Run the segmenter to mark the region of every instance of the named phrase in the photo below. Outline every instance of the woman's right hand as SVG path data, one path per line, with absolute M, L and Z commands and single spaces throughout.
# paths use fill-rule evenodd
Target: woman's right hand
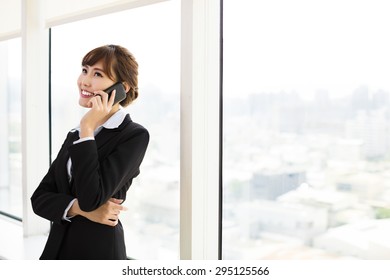
M 74 214 L 83 216 L 88 219 L 94 222 L 103 224 L 111 226 L 116 226 L 118 223 L 119 215 L 121 211 L 125 211 L 128 209 L 120 203 L 124 201 L 120 199 L 111 198 L 111 199 L 102 205 L 98 208 L 92 211 L 88 212 L 82 211 L 79 207 L 77 199 L 72 206 L 70 212 Z
M 94 92 L 95 96 L 90 99 L 88 105 L 90 109 L 82 118 L 80 121 L 80 130 L 79 134 L 80 138 L 88 137 L 92 137 L 94 132 L 96 128 L 103 124 L 118 108 L 119 110 L 119 105 L 113 108 L 116 90 L 114 90 L 110 96 L 104 91 L 101 90 Z

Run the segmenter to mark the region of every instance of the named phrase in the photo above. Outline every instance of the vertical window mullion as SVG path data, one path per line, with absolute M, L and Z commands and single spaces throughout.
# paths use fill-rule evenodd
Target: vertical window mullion
M 181 259 L 219 259 L 219 221 L 220 211 L 219 202 L 220 154 L 220 113 L 219 109 L 220 101 L 220 54 L 220 0 L 210 1 L 182 1 L 182 62 L 181 130 L 181 229 L 180 233 L 181 243 Z

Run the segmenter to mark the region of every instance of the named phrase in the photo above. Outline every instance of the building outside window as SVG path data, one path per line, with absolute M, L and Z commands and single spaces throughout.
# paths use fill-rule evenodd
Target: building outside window
M 223 259 L 390 259 L 390 244 L 387 237 L 390 232 L 390 73 L 390 41 L 388 37 L 390 22 L 381 1 L 269 1 L 224 1 L 224 170 Z

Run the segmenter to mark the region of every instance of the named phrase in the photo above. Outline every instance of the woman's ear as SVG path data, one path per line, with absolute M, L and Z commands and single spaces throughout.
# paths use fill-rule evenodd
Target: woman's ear
M 125 89 L 126 94 L 128 91 L 129 93 L 130 87 L 127 82 L 124 82 L 122 83 Z

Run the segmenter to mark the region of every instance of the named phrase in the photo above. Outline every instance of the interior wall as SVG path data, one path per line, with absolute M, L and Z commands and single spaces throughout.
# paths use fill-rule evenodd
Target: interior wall
M 20 36 L 21 24 L 21 0 L 0 0 L 0 41 Z

